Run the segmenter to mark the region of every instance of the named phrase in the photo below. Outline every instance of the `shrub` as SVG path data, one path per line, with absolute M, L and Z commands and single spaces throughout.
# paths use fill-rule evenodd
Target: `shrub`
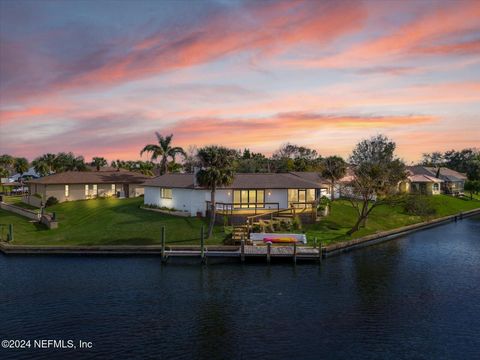
M 49 207 L 55 205 L 59 203 L 58 199 L 55 197 L 52 196 L 48 198 L 45 204 L 45 207 Z
M 411 195 L 406 197 L 404 205 L 404 210 L 407 214 L 411 215 L 424 216 L 432 216 L 436 214 L 436 210 L 433 206 L 431 202 L 427 197 L 415 195 Z
M 301 230 L 302 226 L 302 223 L 300 218 L 297 214 L 292 220 L 292 229 L 295 230 Z

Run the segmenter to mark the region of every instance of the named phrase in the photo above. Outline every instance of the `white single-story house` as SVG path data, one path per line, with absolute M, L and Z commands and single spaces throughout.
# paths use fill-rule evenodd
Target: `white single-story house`
M 315 182 L 293 173 L 238 173 L 230 186 L 217 189 L 216 194 L 216 207 L 219 212 L 228 215 L 243 214 L 241 215 L 255 214 L 271 210 L 286 209 L 293 207 L 301 209 L 311 208 L 313 202 L 330 190 L 328 185 L 322 182 L 320 178 Z M 144 184 L 144 205 L 151 205 L 185 212 L 192 216 L 205 216 L 210 203 L 211 195 L 210 190 L 198 185 L 194 174 L 184 174 L 176 173 L 161 176 L 148 180 Z
M 136 197 L 142 195 L 144 191 L 142 183 L 151 178 L 150 177 L 134 172 L 124 170 L 106 171 L 70 171 L 50 175 L 37 179 L 27 181 L 29 188 L 30 197 L 36 197 L 45 201 L 50 197 L 55 197 L 60 202 L 66 201 L 90 199 L 90 198 L 110 196 L 129 197 Z

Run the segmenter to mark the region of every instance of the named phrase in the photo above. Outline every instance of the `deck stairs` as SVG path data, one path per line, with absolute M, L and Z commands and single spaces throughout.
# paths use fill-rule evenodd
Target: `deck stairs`
M 247 241 L 249 237 L 248 234 L 248 226 L 246 225 L 234 225 L 233 228 L 232 235 L 232 239 L 234 243 L 240 243 L 242 239 L 246 240 Z

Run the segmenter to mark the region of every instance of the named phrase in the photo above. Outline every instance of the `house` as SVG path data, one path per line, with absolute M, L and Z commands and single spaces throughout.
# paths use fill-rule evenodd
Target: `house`
M 320 180 L 312 181 L 292 173 L 238 173 L 230 186 L 217 189 L 216 194 L 216 208 L 219 214 L 230 216 L 246 216 L 263 213 L 274 210 L 295 208 L 303 212 L 312 211 L 314 202 L 328 189 L 328 184 L 323 184 Z M 164 175 L 148 180 L 144 183 L 145 191 L 144 204 L 186 212 L 191 216 L 206 216 L 210 205 L 211 194 L 209 189 L 202 187 L 198 185 L 194 174 L 184 174 L 177 173 Z
M 99 197 L 113 196 L 126 197 L 135 197 L 143 194 L 143 187 L 142 183 L 149 179 L 150 177 L 137 173 L 124 170 L 108 171 L 70 171 L 49 175 L 41 178 L 28 181 L 30 197 L 34 196 L 39 197 L 44 201 L 51 197 L 57 198 L 59 202 L 75 200 L 81 200 Z
M 444 167 L 437 168 L 424 166 L 407 166 L 408 179 L 399 184 L 399 191 L 416 194 L 435 195 L 442 194 L 450 194 L 457 195 L 463 193 L 464 184 L 467 178 L 466 175 Z

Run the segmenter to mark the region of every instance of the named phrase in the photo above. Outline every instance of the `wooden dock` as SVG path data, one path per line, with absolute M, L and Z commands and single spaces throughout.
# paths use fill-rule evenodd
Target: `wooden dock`
M 209 248 L 194 250 L 165 249 L 161 254 L 163 262 L 167 262 L 169 258 L 200 258 L 204 263 L 209 258 L 237 258 L 242 262 L 249 259 L 264 259 L 268 262 L 275 258 L 292 259 L 294 263 L 298 260 L 316 261 L 321 262 L 322 258 L 322 254 L 319 248 L 308 247 L 292 245 L 286 246 L 281 246 L 263 245 L 259 246 L 251 245 L 241 245 L 238 249 L 228 250 L 207 250 Z

